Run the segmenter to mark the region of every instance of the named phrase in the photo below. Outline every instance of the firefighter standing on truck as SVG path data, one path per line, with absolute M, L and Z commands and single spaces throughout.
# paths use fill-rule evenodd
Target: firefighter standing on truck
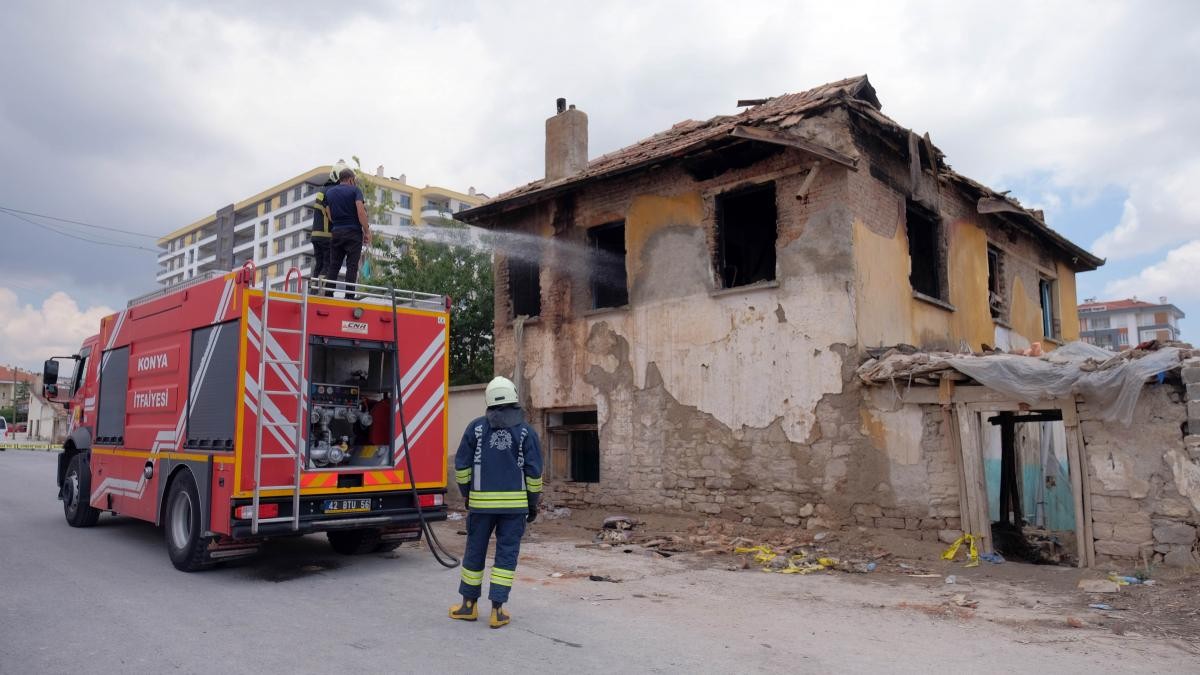
M 312 206 L 313 212 L 313 221 L 310 237 L 313 248 L 313 262 L 311 275 L 312 279 L 317 280 L 319 290 L 323 288 L 329 272 L 331 252 L 331 219 L 329 209 L 325 202 L 325 190 L 338 183 L 338 173 L 346 166 L 344 161 L 341 160 L 334 166 L 322 188 L 317 192 Z
M 459 591 L 463 602 L 450 608 L 449 618 L 472 621 L 478 618 L 477 604 L 480 597 L 488 545 L 494 530 L 496 537 L 496 547 L 488 594 L 492 605 L 489 626 L 497 629 L 510 622 L 510 614 L 502 608 L 508 599 L 518 559 L 520 543 L 526 524 L 536 520 L 538 502 L 542 488 L 542 458 L 537 434 L 525 421 L 514 384 L 506 378 L 496 376 L 485 389 L 486 415 L 471 422 L 465 431 L 455 456 L 456 481 L 468 507 L 466 552 L 463 558 Z

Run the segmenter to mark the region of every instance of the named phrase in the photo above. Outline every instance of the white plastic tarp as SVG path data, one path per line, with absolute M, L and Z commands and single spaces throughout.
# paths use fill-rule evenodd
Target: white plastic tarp
M 951 357 L 946 360 L 947 364 L 983 385 L 1030 405 L 1075 395 L 1082 395 L 1088 403 L 1096 408 L 1103 419 L 1120 422 L 1127 426 L 1132 423 L 1134 409 L 1143 386 L 1150 378 L 1179 366 L 1182 359 L 1181 349 L 1171 347 L 1163 348 L 1138 358 L 1118 359 L 1117 354 L 1096 346 L 1080 342 L 1073 342 L 1054 350 L 1042 358 L 1005 354 L 982 357 Z

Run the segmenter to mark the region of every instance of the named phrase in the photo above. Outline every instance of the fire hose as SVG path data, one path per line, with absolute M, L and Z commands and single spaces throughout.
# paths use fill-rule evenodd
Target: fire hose
M 389 287 L 392 310 L 393 343 L 396 355 L 395 372 L 393 380 L 393 397 L 399 411 L 402 445 L 410 484 L 409 488 L 417 510 L 418 518 L 431 552 L 437 562 L 447 568 L 454 568 L 461 564 L 460 560 L 448 552 L 431 528 L 423 511 L 416 485 L 416 480 L 413 469 L 403 402 L 403 387 L 400 376 L 398 324 L 398 314 L 396 310 L 396 297 L 394 287 Z M 443 559 L 443 554 L 448 560 Z

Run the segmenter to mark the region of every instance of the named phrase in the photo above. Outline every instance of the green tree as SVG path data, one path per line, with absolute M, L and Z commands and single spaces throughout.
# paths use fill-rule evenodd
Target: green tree
M 449 296 L 452 302 L 450 313 L 450 385 L 483 383 L 493 376 L 493 298 L 492 259 L 490 251 L 445 242 L 466 241 L 466 237 L 412 236 L 386 241 L 381 237 L 375 246 L 377 254 L 369 283 L 403 289 Z M 426 225 L 414 229 L 437 228 L 466 228 L 464 224 L 448 219 L 427 219 Z

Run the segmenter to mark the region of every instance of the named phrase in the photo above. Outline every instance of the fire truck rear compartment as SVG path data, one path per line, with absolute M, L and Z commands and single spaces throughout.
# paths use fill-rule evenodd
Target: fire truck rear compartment
M 391 398 L 394 387 L 395 358 L 389 344 L 329 338 L 315 338 L 311 350 L 311 367 L 309 393 L 307 460 L 306 468 L 310 470 L 392 466 L 394 455 L 391 439 L 395 438 Z

